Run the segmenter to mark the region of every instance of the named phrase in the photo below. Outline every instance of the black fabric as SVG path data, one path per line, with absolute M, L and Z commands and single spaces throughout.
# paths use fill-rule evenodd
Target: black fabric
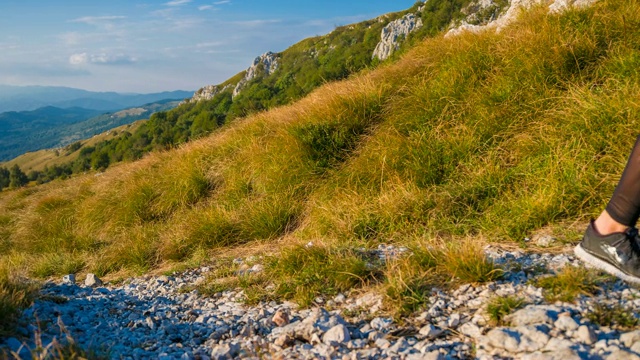
M 618 222 L 626 226 L 634 227 L 640 216 L 640 136 L 638 136 L 620 180 L 606 208 L 606 210 L 611 217 Z

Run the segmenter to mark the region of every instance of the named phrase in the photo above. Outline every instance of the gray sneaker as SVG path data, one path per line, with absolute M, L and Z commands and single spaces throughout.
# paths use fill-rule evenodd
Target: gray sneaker
M 640 245 L 638 242 L 638 229 L 631 228 L 624 232 L 616 233 L 605 236 L 599 235 L 595 229 L 592 221 L 586 230 L 581 243 L 576 246 L 574 250 L 576 256 L 586 263 L 626 281 L 638 284 L 640 284 Z

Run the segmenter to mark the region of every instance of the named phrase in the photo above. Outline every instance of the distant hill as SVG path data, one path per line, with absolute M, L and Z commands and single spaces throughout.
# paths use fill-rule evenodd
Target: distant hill
M 88 138 L 113 128 L 147 118 L 155 112 L 171 109 L 180 103 L 176 100 L 163 100 L 158 102 L 127 109 L 111 113 L 104 113 L 99 110 L 87 109 L 76 107 L 65 109 L 49 106 L 32 111 L 0 113 L 0 161 L 5 161 L 16 157 L 27 152 L 36 151 L 41 149 L 62 147 L 79 140 Z
M 168 99 L 184 99 L 192 96 L 193 91 L 176 91 L 147 94 L 126 94 L 111 92 L 93 92 L 79 89 L 64 87 L 34 86 L 18 86 L 0 85 L 0 112 L 17 111 L 29 111 L 48 106 L 62 108 L 79 107 L 104 111 L 113 111 Z
M 138 120 L 130 124 L 122 125 L 92 136 L 84 140 L 79 140 L 61 148 L 49 148 L 25 153 L 6 162 L 0 164 L 7 169 L 16 164 L 26 173 L 33 171 L 42 171 L 48 167 L 53 167 L 72 162 L 76 160 L 83 149 L 92 147 L 99 143 L 114 139 L 128 132 L 133 132 L 146 122 L 146 120 Z M 98 116 L 92 120 L 102 117 Z

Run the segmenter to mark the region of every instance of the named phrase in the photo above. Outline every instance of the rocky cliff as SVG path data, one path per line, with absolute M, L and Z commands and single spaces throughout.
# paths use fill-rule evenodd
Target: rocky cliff
M 258 57 L 256 57 L 253 63 L 246 71 L 244 78 L 240 80 L 234 89 L 233 94 L 234 97 L 238 95 L 246 83 L 261 75 L 268 76 L 277 70 L 279 66 L 278 58 L 279 60 L 279 55 L 272 52 L 268 52 Z
M 506 26 L 516 20 L 522 10 L 543 2 L 540 0 L 511 0 L 506 11 L 499 13 L 499 8 L 493 0 L 479 0 L 466 7 L 468 16 L 460 22 L 459 26 L 453 26 L 447 33 L 445 37 L 458 35 L 464 32 L 477 32 L 489 29 L 494 29 L 499 32 Z M 597 0 L 554 0 L 548 7 L 550 12 L 560 12 L 572 7 L 584 7 L 592 4 Z M 485 14 L 493 10 L 494 11 L 489 18 L 489 21 L 479 21 L 479 14 Z
M 233 97 L 237 96 L 245 85 L 250 81 L 259 76 L 266 76 L 270 75 L 278 69 L 279 65 L 279 55 L 272 52 L 268 52 L 255 58 L 251 66 L 246 70 L 243 78 L 234 86 L 232 83 L 224 86 L 218 85 L 208 85 L 201 88 L 195 92 L 192 98 L 185 101 L 182 103 L 191 103 L 210 100 L 220 93 L 232 87 L 233 87 Z
M 180 104 L 186 103 L 190 103 L 210 100 L 218 94 L 226 90 L 234 85 L 221 86 L 217 85 L 207 85 L 200 89 L 195 92 L 192 98 L 185 101 Z
M 383 29 L 381 33 L 381 40 L 376 47 L 371 58 L 377 58 L 381 60 L 387 59 L 394 51 L 398 49 L 403 39 L 404 39 L 412 32 L 422 27 L 423 26 L 422 19 L 412 13 L 409 13 L 399 19 L 392 21 L 386 26 Z

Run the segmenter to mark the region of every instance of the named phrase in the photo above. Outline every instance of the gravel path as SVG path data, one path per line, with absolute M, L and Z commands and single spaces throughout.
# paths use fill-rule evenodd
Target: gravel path
M 202 282 L 210 269 L 204 267 L 169 277 L 165 276 L 133 278 L 119 285 L 93 286 L 49 283 L 42 289 L 44 297 L 24 312 L 22 319 L 26 326 L 18 330 L 32 338 L 37 329 L 36 318 L 40 321 L 42 339 L 46 345 L 55 337 L 61 340 L 61 324 L 82 348 L 107 349 L 109 358 L 140 359 L 224 359 L 239 358 L 332 359 L 462 359 L 469 358 L 492 359 L 640 359 L 640 330 L 623 332 L 592 323 L 586 317 L 597 305 L 620 306 L 632 317 L 640 318 L 640 291 L 619 281 L 609 280 L 599 284 L 603 289 L 594 297 L 581 296 L 571 303 L 546 303 L 541 288 L 534 287 L 529 280 L 579 263 L 572 255 L 529 254 L 487 248 L 487 254 L 509 271 L 502 280 L 479 286 L 464 285 L 450 292 L 434 290 L 427 310 L 398 324 L 380 312 L 383 298 L 373 293 L 355 296 L 338 295 L 311 309 L 298 309 L 294 303 L 271 302 L 253 306 L 243 306 L 241 292 L 229 291 L 207 298 L 192 292 L 181 291 L 184 287 Z M 528 305 L 508 316 L 509 327 L 490 327 L 485 307 L 490 299 L 510 295 L 521 297 Z M 28 358 L 28 354 L 17 338 L 3 339 L 3 346 Z

